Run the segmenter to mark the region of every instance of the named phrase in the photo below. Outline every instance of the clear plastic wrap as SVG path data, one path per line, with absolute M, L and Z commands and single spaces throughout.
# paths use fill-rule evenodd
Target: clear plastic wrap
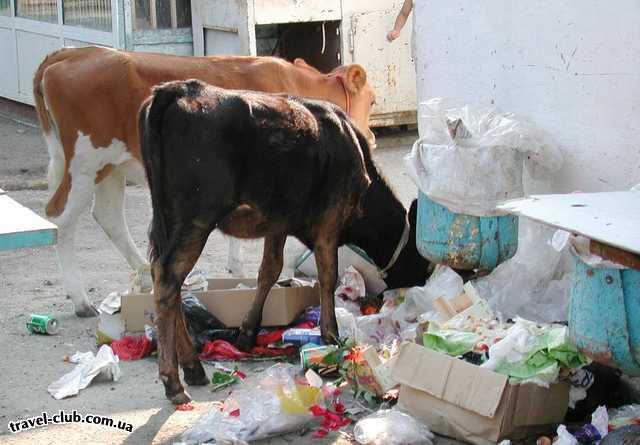
M 363 418 L 357 422 L 354 428 L 354 435 L 355 439 L 359 444 L 372 445 L 405 445 L 420 444 L 431 445 L 434 437 L 428 427 L 410 415 L 396 409 L 388 409 L 375 412 Z
M 345 271 L 340 280 L 340 284 L 335 291 L 335 296 L 345 298 L 354 301 L 365 296 L 366 294 L 365 282 L 363 277 L 355 267 L 351 265 Z
M 523 196 L 523 162 L 532 178 L 538 179 L 558 171 L 564 161 L 557 147 L 549 143 L 542 131 L 526 120 L 513 114 L 504 114 L 490 108 L 476 108 L 450 99 L 436 98 L 420 104 L 421 134 L 421 139 L 414 144 L 412 151 L 405 159 L 406 169 L 421 191 L 435 201 L 445 206 L 454 212 L 479 216 L 490 216 L 498 214 L 494 208 L 501 201 Z
M 257 375 L 247 378 L 241 387 L 233 392 L 225 401 L 222 409 L 215 407 L 196 421 L 197 422 L 182 435 L 182 439 L 187 445 L 207 442 L 240 444 L 294 431 L 313 421 L 314 417 L 309 408 L 316 403 L 321 396 L 320 389 L 312 386 L 296 384 L 295 378 L 298 368 L 290 364 L 276 364 Z
M 398 308 L 406 313 L 406 321 L 414 321 L 422 315 L 427 314 L 423 318 L 444 321 L 440 319 L 434 308 L 434 300 L 441 298 L 449 300 L 459 295 L 463 292 L 463 280 L 454 270 L 447 266 L 442 265 L 438 265 L 424 286 L 411 288 L 406 291 L 405 302 L 406 308 Z
M 473 285 L 481 296 L 487 301 L 495 312 L 507 318 L 518 316 L 538 322 L 549 322 L 566 321 L 568 314 L 570 275 L 564 271 L 563 255 L 569 254 L 564 242 L 553 243 L 552 239 L 556 230 L 552 228 L 523 217 L 520 221 L 519 236 L 519 246 L 515 256 L 501 264 L 488 275 L 474 281 Z

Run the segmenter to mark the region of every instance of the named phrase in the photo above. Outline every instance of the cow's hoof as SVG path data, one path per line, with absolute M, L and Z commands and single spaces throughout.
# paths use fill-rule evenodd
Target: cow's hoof
M 188 385 L 193 386 L 201 386 L 208 385 L 209 381 L 203 368 L 199 361 L 190 368 L 185 367 L 183 368 L 184 376 L 184 380 Z
M 183 392 L 178 393 L 170 398 L 170 401 L 175 405 L 180 405 L 185 404 L 191 402 L 191 398 L 186 391 L 181 391 Z
M 326 327 L 323 330 L 321 327 L 322 337 L 323 341 L 327 344 L 335 344 L 338 342 L 339 338 L 338 332 L 337 325 L 336 326 Z
M 246 352 L 250 352 L 255 345 L 256 339 L 256 334 L 250 330 L 249 332 L 241 331 L 239 335 L 237 340 L 236 345 L 240 350 Z
M 81 318 L 87 318 L 94 317 L 98 316 L 98 311 L 91 305 L 81 305 L 83 306 L 78 306 L 75 310 L 75 315 Z

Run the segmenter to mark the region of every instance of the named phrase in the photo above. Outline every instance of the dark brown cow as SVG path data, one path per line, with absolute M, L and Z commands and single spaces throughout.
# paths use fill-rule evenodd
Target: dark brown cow
M 91 316 L 96 314 L 87 297 L 74 247 L 74 234 L 78 219 L 94 198 L 92 215 L 134 270 L 144 270 L 148 265 L 131 238 L 124 217 L 125 180 L 144 183 L 136 118 L 141 104 L 149 95 L 153 86 L 166 81 L 197 78 L 219 87 L 294 94 L 331 101 L 344 108 L 367 137 L 375 139 L 368 125 L 369 114 L 374 95 L 362 67 L 354 64 L 336 68 L 332 73 L 323 74 L 299 59 L 292 63 L 272 57 L 243 57 L 239 56 L 195 57 L 128 52 L 96 47 L 62 49 L 47 56 L 36 72 L 34 79 L 34 100 L 51 159 L 49 166 L 48 181 L 52 195 L 45 212 L 60 227 L 57 249 L 66 292 L 73 301 L 78 316 Z M 237 261 L 230 257 L 230 264 L 233 268 Z
M 287 234 L 294 236 L 314 251 L 318 267 L 321 298 L 321 331 L 326 342 L 335 340 L 337 333 L 333 292 L 337 277 L 337 250 L 339 245 L 354 241 L 373 255 L 377 264 L 387 264 L 393 257 L 395 264 L 388 271 L 395 284 L 424 282 L 428 263 L 418 255 L 414 242 L 406 243 L 409 226 L 406 210 L 379 174 L 373 162 L 367 140 L 341 109 L 329 103 L 288 96 L 223 90 L 194 80 L 185 82 L 171 82 L 155 88 L 152 98 L 142 106 L 139 119 L 142 154 L 152 197 L 153 217 L 150 232 L 151 259 L 157 310 L 157 327 L 159 347 L 159 369 L 168 399 L 177 404 L 190 400 L 179 381 L 178 364 L 182 366 L 187 384 L 205 384 L 207 380 L 186 329 L 184 316 L 180 308 L 182 283 L 200 255 L 210 233 L 215 229 L 238 238 L 265 238 L 264 249 L 255 300 L 243 323 L 239 343 L 245 349 L 252 345 L 260 325 L 264 302 L 283 267 L 283 248 Z

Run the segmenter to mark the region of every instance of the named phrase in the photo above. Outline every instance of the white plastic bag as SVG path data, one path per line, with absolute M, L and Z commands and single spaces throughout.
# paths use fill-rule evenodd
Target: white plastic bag
M 538 322 L 548 322 L 566 321 L 568 314 L 570 279 L 570 273 L 565 274 L 563 256 L 569 253 L 562 243 L 558 243 L 555 247 L 563 249 L 559 252 L 552 244 L 552 238 L 556 230 L 524 217 L 520 217 L 519 244 L 516 254 L 510 259 L 501 264 L 488 275 L 474 281 L 473 285 L 478 292 L 490 305 L 495 312 L 507 318 L 521 317 Z
M 223 409 L 216 407 L 198 419 L 195 424 L 182 434 L 182 440 L 188 444 L 203 443 L 207 442 L 241 444 L 293 431 L 304 426 L 314 419 L 310 411 L 292 412 L 284 412 L 281 401 L 283 396 L 296 402 L 295 379 L 297 368 L 290 364 L 276 364 L 257 375 L 246 379 L 241 387 L 233 392 L 225 401 Z
M 408 414 L 395 409 L 389 409 L 387 410 L 380 410 L 358 421 L 354 428 L 354 435 L 355 439 L 359 444 L 372 445 L 401 445 L 424 444 L 431 445 L 433 436 L 428 427 Z
M 353 265 L 350 265 L 345 271 L 340 280 L 340 284 L 335 291 L 335 296 L 338 297 L 347 298 L 353 301 L 357 300 L 359 298 L 365 297 L 366 293 L 365 282 L 363 277 Z
M 48 392 L 56 399 L 60 399 L 75 395 L 81 390 L 87 387 L 95 378 L 99 376 L 107 380 L 119 381 L 121 371 L 118 364 L 119 360 L 109 345 L 103 345 L 95 356 L 91 351 L 83 353 L 77 352 L 68 360 L 72 363 L 77 363 L 76 367 L 71 371 L 49 385 Z
M 463 293 L 463 280 L 454 270 L 447 266 L 442 265 L 438 265 L 423 287 L 415 287 L 407 290 L 405 298 L 407 321 L 415 321 L 421 314 L 431 314 L 428 316 L 422 317 L 442 321 L 434 310 L 433 301 L 441 296 L 444 300 L 449 300 Z
M 571 434 L 567 430 L 565 425 L 560 425 L 557 429 L 557 438 L 555 442 L 554 440 L 554 445 L 579 445 L 579 443 L 575 437 Z
M 182 292 L 208 291 L 208 282 L 204 271 L 197 269 L 193 269 L 187 276 L 184 281 L 182 287 Z
M 542 132 L 524 119 L 511 114 L 502 114 L 493 109 L 472 107 L 450 99 L 436 98 L 419 105 L 420 138 L 414 145 L 410 154 L 405 157 L 405 168 L 420 190 L 432 199 L 454 212 L 479 216 L 499 215 L 495 208 L 500 201 L 520 197 L 524 194 L 522 176 L 524 162 L 532 178 L 539 178 L 559 170 L 562 164 L 562 155 L 556 147 L 548 143 Z

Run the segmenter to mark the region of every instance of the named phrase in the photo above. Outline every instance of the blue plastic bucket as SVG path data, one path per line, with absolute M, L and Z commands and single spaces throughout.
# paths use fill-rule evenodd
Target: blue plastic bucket
M 578 256 L 574 255 L 575 268 L 572 279 L 571 298 L 569 316 L 569 332 L 579 349 L 595 361 L 619 368 L 629 375 L 640 376 L 640 271 L 633 269 L 603 269 L 593 268 L 584 263 Z
M 485 271 L 491 271 L 500 263 L 510 258 L 515 254 L 518 244 L 518 216 L 479 217 L 452 212 L 420 192 L 418 199 L 418 210 L 416 240 L 418 250 L 423 257 L 435 263 L 444 264 L 454 268 L 466 270 L 479 269 Z

